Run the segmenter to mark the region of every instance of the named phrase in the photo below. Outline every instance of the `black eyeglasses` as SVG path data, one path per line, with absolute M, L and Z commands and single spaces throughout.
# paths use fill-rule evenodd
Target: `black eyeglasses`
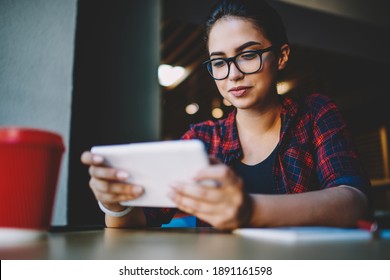
M 232 61 L 239 71 L 244 74 L 252 74 L 258 72 L 262 67 L 262 54 L 270 51 L 274 50 L 273 46 L 267 48 L 259 50 L 250 50 L 242 52 L 233 57 L 225 58 L 217 58 L 208 60 L 202 63 L 206 66 L 208 71 L 212 77 L 216 80 L 221 80 L 225 79 L 229 76 L 230 70 L 230 65 Z

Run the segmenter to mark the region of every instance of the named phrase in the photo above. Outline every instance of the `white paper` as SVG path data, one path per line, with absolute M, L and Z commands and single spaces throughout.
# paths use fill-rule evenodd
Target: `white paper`
M 372 238 L 372 234 L 368 231 L 360 229 L 348 228 L 326 227 L 279 227 L 275 228 L 242 228 L 234 230 L 233 233 L 247 237 L 263 240 L 286 243 L 293 243 L 303 241 L 305 242 L 310 241 L 332 241 L 341 240 L 345 241 L 350 240 L 368 240 Z

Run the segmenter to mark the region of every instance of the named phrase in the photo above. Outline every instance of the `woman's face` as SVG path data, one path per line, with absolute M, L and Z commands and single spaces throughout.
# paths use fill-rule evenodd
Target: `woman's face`
M 264 100 L 276 94 L 276 76 L 279 68 L 278 59 L 274 51 L 262 53 L 262 59 L 263 63 L 261 68 L 258 72 L 251 74 L 244 74 L 238 70 L 234 63 L 230 63 L 230 72 L 228 77 L 223 80 L 216 80 L 216 84 L 222 96 L 239 109 L 244 109 L 261 108 L 264 104 Z M 226 17 L 218 20 L 210 30 L 208 44 L 210 59 L 231 57 L 244 51 L 253 50 L 260 50 L 272 46 L 271 42 L 264 36 L 263 32 L 256 28 L 252 22 L 243 19 L 232 17 Z

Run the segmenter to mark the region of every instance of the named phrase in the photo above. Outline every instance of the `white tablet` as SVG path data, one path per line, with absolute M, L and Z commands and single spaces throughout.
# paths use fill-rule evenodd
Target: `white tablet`
M 102 146 L 96 146 L 92 147 L 91 152 L 105 157 L 105 164 L 114 168 L 125 171 L 130 175 L 127 181 L 133 183 L 143 186 L 145 191 L 143 195 L 136 199 L 121 203 L 122 205 L 131 206 L 154 207 L 161 207 L 176 208 L 175 204 L 168 196 L 171 184 L 178 181 L 189 181 L 202 169 L 208 166 L 209 162 L 206 150 L 204 144 L 199 140 L 174 140 L 137 143 Z

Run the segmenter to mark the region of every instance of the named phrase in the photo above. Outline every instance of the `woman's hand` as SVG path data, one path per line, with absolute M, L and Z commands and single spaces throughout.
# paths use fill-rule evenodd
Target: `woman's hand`
M 130 176 L 125 172 L 104 166 L 104 159 L 102 156 L 93 154 L 87 150 L 81 156 L 81 162 L 84 164 L 89 166 L 89 173 L 91 177 L 89 184 L 97 200 L 98 200 L 108 209 L 117 212 L 121 211 L 126 208 L 119 203 L 121 202 L 135 199 L 143 194 L 144 190 L 141 186 L 130 184 L 125 181 Z
M 171 196 L 172 200 L 176 203 L 178 208 L 183 211 L 193 215 L 219 229 L 228 230 L 249 225 L 252 213 L 251 197 L 244 192 L 243 183 L 242 179 L 235 174 L 229 167 L 219 162 L 216 163 L 201 171 L 195 179 L 196 183 L 180 183 L 173 186 L 173 192 Z M 210 186 L 209 181 L 215 182 L 218 186 Z

